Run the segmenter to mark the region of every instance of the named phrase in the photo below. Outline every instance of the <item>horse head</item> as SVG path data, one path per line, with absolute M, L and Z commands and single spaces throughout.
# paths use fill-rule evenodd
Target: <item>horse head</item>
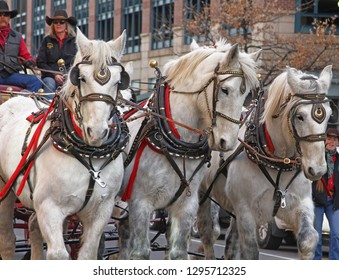
M 300 159 L 302 168 L 306 177 L 313 181 L 319 179 L 326 171 L 325 150 L 324 141 L 328 121 L 332 113 L 330 102 L 326 96 L 331 83 L 332 75 L 332 66 L 326 66 L 321 72 L 319 77 L 305 73 L 293 68 L 289 68 L 275 79 L 268 89 L 268 96 L 262 120 L 266 125 L 275 147 L 275 154 L 282 158 L 295 157 Z
M 62 95 L 72 108 L 75 115 L 75 119 L 78 125 L 81 129 L 84 141 L 87 145 L 98 147 L 104 144 L 111 132 L 112 117 L 116 111 L 116 107 L 118 92 L 127 88 L 129 84 L 129 75 L 120 62 L 124 49 L 126 41 L 126 30 L 117 38 L 108 42 L 100 40 L 90 40 L 77 28 L 76 42 L 78 49 L 73 65 L 68 74 L 68 77 L 62 90 Z
M 175 106 L 171 105 L 172 115 L 174 119 L 183 121 L 188 125 L 196 128 L 203 129 L 208 132 L 208 141 L 211 149 L 221 151 L 227 151 L 233 148 L 237 141 L 239 129 L 241 110 L 246 97 L 251 90 L 257 87 L 258 83 L 256 69 L 256 60 L 258 59 L 260 51 L 251 54 L 247 54 L 239 51 L 238 45 L 230 45 L 222 41 L 211 47 L 200 47 L 193 41 L 190 52 L 175 60 L 167 63 L 164 68 L 167 80 L 171 88 L 171 104 L 175 102 Z M 181 136 L 185 137 L 183 130 Z

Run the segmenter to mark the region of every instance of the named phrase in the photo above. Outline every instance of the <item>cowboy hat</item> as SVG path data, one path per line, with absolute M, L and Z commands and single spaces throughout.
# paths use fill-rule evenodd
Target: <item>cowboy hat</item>
M 337 129 L 333 128 L 329 128 L 326 133 L 327 137 L 330 136 L 335 137 L 339 139 L 339 133 Z
M 51 25 L 53 22 L 53 20 L 64 20 L 71 24 L 73 26 L 75 26 L 77 24 L 77 20 L 76 18 L 72 16 L 68 17 L 67 12 L 63 10 L 58 10 L 54 13 L 53 17 L 50 17 L 46 16 L 45 20 L 48 25 Z
M 8 13 L 10 16 L 10 18 L 14 18 L 16 15 L 17 17 L 18 11 L 16 10 L 9 11 L 9 8 L 7 2 L 3 1 L 0 1 L 0 13 Z

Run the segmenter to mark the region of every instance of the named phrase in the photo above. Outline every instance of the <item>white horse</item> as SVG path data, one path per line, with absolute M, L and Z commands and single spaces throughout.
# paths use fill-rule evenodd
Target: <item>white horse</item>
M 129 77 L 120 63 L 126 40 L 125 30 L 117 39 L 106 42 L 95 40 L 88 40 L 78 28 L 76 41 L 78 49 L 73 66 L 63 87 L 60 97 L 56 98 L 43 120 L 29 130 L 31 124 L 25 119 L 33 112 L 39 111 L 33 98 L 16 97 L 9 100 L 0 107 L 0 140 L 2 144 L 0 148 L 1 201 L 0 206 L 0 254 L 3 259 L 13 259 L 15 250 L 15 236 L 13 230 L 13 215 L 14 203 L 17 197 L 27 208 L 35 210 L 39 227 L 37 235 L 41 232 L 47 244 L 47 259 L 70 259 L 64 243 L 63 232 L 63 224 L 67 216 L 77 214 L 83 225 L 83 232 L 78 259 L 96 259 L 100 237 L 112 213 L 115 197 L 120 188 L 124 172 L 123 161 L 121 152 L 128 142 L 128 131 L 120 125 L 116 103 L 118 91 L 126 88 L 129 83 Z M 32 258 L 43 258 L 41 247 L 32 249 Z M 28 145 L 21 157 L 21 149 L 24 143 Z M 27 181 L 22 180 L 22 174 L 29 175 Z M 18 189 L 21 182 L 25 185 L 23 189 Z M 32 161 L 26 156 L 35 155 Z M 40 139 L 38 131 L 42 129 Z M 18 177 L 13 176 L 17 173 Z
M 159 76 L 158 82 L 153 97 L 149 102 L 149 108 L 158 115 L 139 119 L 129 124 L 131 139 L 129 148 L 130 154 L 126 162 L 130 161 L 135 152 L 135 156 L 127 168 L 124 179 L 124 187 L 129 182 L 127 189 L 123 197 L 129 199 L 129 231 L 121 225 L 119 234 L 120 240 L 120 258 L 143 259 L 148 259 L 150 255 L 149 226 L 150 215 L 153 210 L 166 208 L 171 218 L 171 226 L 168 238 L 170 259 L 187 259 L 187 240 L 198 206 L 197 190 L 201 180 L 207 168 L 210 150 L 226 151 L 233 148 L 238 134 L 241 108 L 248 93 L 258 85 L 256 70 L 256 62 L 259 52 L 250 55 L 239 51 L 237 45 L 232 46 L 219 42 L 216 48 L 196 48 L 192 51 L 166 64 L 164 73 L 166 80 Z M 168 121 L 164 117 L 174 119 L 175 123 Z
M 216 152 L 212 157 L 212 165 L 203 181 L 201 188 L 206 198 L 209 193 L 222 207 L 235 215 L 226 236 L 225 259 L 259 259 L 259 252 L 257 242 L 257 227 L 270 221 L 274 215 L 283 220 L 293 231 L 297 240 L 300 259 L 312 259 L 318 238 L 317 233 L 313 227 L 314 210 L 311 194 L 311 181 L 319 179 L 326 171 L 325 151 L 324 142 L 326 126 L 332 111 L 326 95 L 331 83 L 332 73 L 331 66 L 326 66 L 318 77 L 309 75 L 290 67 L 275 79 L 268 90 L 267 99 L 263 108 L 263 100 L 258 100 L 241 130 L 239 136 L 246 144 L 240 144 L 240 154 L 233 151 L 225 154 L 222 167 L 218 170 L 220 158 Z M 219 227 L 215 225 L 217 220 L 209 215 L 211 202 L 208 198 L 200 207 L 198 213 L 198 227 L 206 259 L 214 259 L 213 245 L 219 233 Z M 241 150 L 241 145 L 245 145 L 245 150 Z

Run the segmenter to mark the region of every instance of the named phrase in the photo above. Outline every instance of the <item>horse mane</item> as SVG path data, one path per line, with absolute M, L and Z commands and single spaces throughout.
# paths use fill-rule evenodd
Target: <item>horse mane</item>
M 110 64 L 114 61 L 120 62 L 120 57 L 116 55 L 107 42 L 100 40 L 91 40 L 90 39 L 91 43 L 87 45 L 83 51 L 78 50 L 74 58 L 73 67 L 78 63 L 85 59 L 92 62 L 92 66 L 94 71 L 98 71 L 103 68 Z M 67 78 L 61 90 L 61 94 L 66 98 L 70 96 L 76 88 L 71 82 L 69 78 Z
M 272 122 L 272 117 L 277 114 L 281 115 L 283 119 L 287 119 L 287 115 L 296 102 L 300 101 L 297 97 L 290 100 L 287 104 L 286 101 L 289 97 L 289 95 L 293 95 L 298 92 L 293 92 L 291 87 L 289 86 L 287 78 L 287 70 L 276 77 L 268 88 L 267 99 L 265 103 L 265 108 L 261 120 L 262 123 L 268 123 Z M 310 94 L 314 93 L 315 95 L 318 85 L 316 81 L 319 78 L 311 74 L 307 74 L 302 72 L 303 71 L 297 70 L 297 76 L 302 82 L 307 83 L 307 85 L 300 83 L 298 93 Z
M 214 53 L 222 52 L 224 53 L 229 51 L 232 45 L 227 43 L 225 39 L 221 39 L 212 47 L 202 47 L 186 54 L 178 58 L 172 60 L 166 63 L 164 67 L 164 72 L 167 77 L 166 81 L 173 84 L 182 83 L 187 80 L 199 64 L 207 58 Z M 249 54 L 243 52 L 239 52 L 239 63 L 241 68 L 244 73 L 246 83 L 246 87 L 253 89 L 257 87 L 258 83 L 256 70 L 257 68 L 256 63 L 253 59 L 249 57 Z

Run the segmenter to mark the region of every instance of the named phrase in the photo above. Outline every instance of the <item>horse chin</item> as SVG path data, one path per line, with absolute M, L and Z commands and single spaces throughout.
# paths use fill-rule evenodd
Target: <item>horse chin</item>
M 226 141 L 226 140 L 222 138 L 217 141 L 215 140 L 217 139 L 209 139 L 209 145 L 212 150 L 222 152 L 227 152 L 234 149 L 236 145 L 237 142 L 235 141 Z

